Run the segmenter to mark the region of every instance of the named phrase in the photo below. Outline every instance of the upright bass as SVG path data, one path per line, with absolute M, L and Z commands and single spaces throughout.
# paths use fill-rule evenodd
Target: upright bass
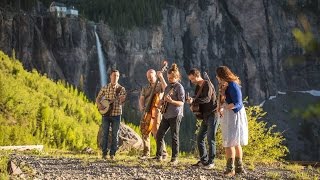
M 155 84 L 152 88 L 151 90 L 150 97 L 145 107 L 141 121 L 140 126 L 141 133 L 144 135 L 146 135 L 150 133 L 152 129 L 154 123 L 156 122 L 158 114 L 158 106 L 160 102 L 160 93 L 155 93 L 155 90 L 160 80 L 159 81 L 159 77 L 157 77 Z M 165 60 L 160 71 L 163 73 L 163 72 L 167 71 L 168 68 L 168 64 Z

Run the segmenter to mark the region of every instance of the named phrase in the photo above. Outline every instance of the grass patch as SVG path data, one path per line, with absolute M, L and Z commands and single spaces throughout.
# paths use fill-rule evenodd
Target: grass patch
M 9 179 L 9 176 L 7 170 L 7 166 L 9 159 L 9 152 L 7 151 L 0 151 L 0 179 Z
M 292 164 L 285 166 L 285 169 L 291 171 L 295 173 L 297 173 L 304 169 L 304 167 L 300 165 L 296 164 L 294 164 L 290 165 Z
M 280 179 L 281 176 L 279 172 L 271 171 L 270 172 L 266 172 L 266 177 L 272 179 Z
M 307 173 L 303 172 L 297 172 L 293 174 L 290 176 L 292 179 L 306 180 L 310 180 L 311 178 Z

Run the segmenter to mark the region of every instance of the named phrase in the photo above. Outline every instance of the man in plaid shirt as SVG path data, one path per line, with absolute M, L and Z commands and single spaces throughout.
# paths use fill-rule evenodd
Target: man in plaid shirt
M 112 131 L 112 141 L 110 149 L 110 159 L 114 159 L 115 154 L 117 150 L 119 132 L 121 116 L 122 112 L 122 104 L 124 103 L 126 96 L 126 92 L 124 87 L 119 84 L 118 85 L 119 76 L 120 74 L 118 70 L 112 70 L 112 71 L 110 75 L 110 83 L 106 85 L 100 90 L 98 95 L 96 99 L 96 103 L 98 107 L 98 109 L 104 109 L 103 105 L 101 104 L 101 100 L 104 99 L 110 100 L 110 102 L 114 102 L 110 105 L 112 109 L 110 112 L 103 115 L 102 118 L 103 140 L 102 138 L 102 155 L 103 159 L 106 159 L 108 151 L 108 142 L 109 128 L 111 125 Z

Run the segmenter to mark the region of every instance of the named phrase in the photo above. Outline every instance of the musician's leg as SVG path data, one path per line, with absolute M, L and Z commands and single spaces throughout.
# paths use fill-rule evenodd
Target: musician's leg
M 108 116 L 103 116 L 102 119 L 102 127 L 103 131 L 102 146 L 102 154 L 103 158 L 106 158 L 106 156 L 108 152 L 108 139 L 110 124 L 110 117 Z
M 113 116 L 112 119 L 112 141 L 110 151 L 110 156 L 114 156 L 117 150 L 118 144 L 119 133 L 120 123 L 121 116 L 120 115 L 118 116 Z
M 208 117 L 208 128 L 207 139 L 209 147 L 209 155 L 208 164 L 213 164 L 214 159 L 216 155 L 216 134 L 218 127 L 219 123 L 218 122 L 218 118 L 213 114 Z
M 143 155 L 141 156 L 150 156 L 150 134 L 142 134 L 143 148 Z
M 182 117 L 183 116 L 177 116 L 177 117 L 169 119 L 171 132 L 172 140 L 172 155 L 171 160 L 172 162 L 176 160 L 177 160 L 179 151 L 179 137 L 180 125 Z
M 204 119 L 201 123 L 201 124 L 197 137 L 197 144 L 200 157 L 200 159 L 202 163 L 202 164 L 206 164 L 208 160 L 208 157 L 206 149 L 205 138 L 207 134 L 207 127 L 208 127 Z
M 162 116 L 161 113 L 158 113 L 156 120 L 152 129 L 152 133 L 153 137 L 155 137 L 156 139 L 157 134 L 161 121 Z M 166 158 L 167 154 L 165 143 L 165 141 L 161 141 L 163 142 L 162 146 L 163 148 L 162 153 L 163 151 L 162 155 L 163 153 L 164 158 Z
M 162 151 L 164 147 L 163 148 L 164 141 L 164 137 L 168 130 L 170 126 L 169 121 L 168 119 L 163 118 L 160 124 L 157 134 L 156 138 L 157 148 L 156 156 L 159 158 L 161 158 L 163 152 Z

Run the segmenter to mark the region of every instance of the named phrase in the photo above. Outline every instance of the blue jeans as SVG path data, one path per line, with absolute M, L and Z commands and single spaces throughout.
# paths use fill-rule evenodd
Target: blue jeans
M 110 155 L 115 155 L 115 154 L 117 150 L 119 133 L 120 121 L 121 116 L 120 115 L 118 116 L 103 116 L 102 123 L 103 134 L 102 147 L 102 152 L 103 156 L 107 155 L 108 151 L 108 145 L 109 131 L 111 125 L 112 133 L 111 135 L 112 139 L 110 149 Z
M 212 113 L 204 118 L 201 124 L 200 129 L 197 136 L 197 143 L 200 156 L 200 160 L 205 163 L 213 163 L 213 161 L 216 155 L 216 134 L 218 127 L 219 124 L 218 119 L 215 114 Z M 209 154 L 207 153 L 205 141 L 204 141 L 206 136 L 209 148 Z

